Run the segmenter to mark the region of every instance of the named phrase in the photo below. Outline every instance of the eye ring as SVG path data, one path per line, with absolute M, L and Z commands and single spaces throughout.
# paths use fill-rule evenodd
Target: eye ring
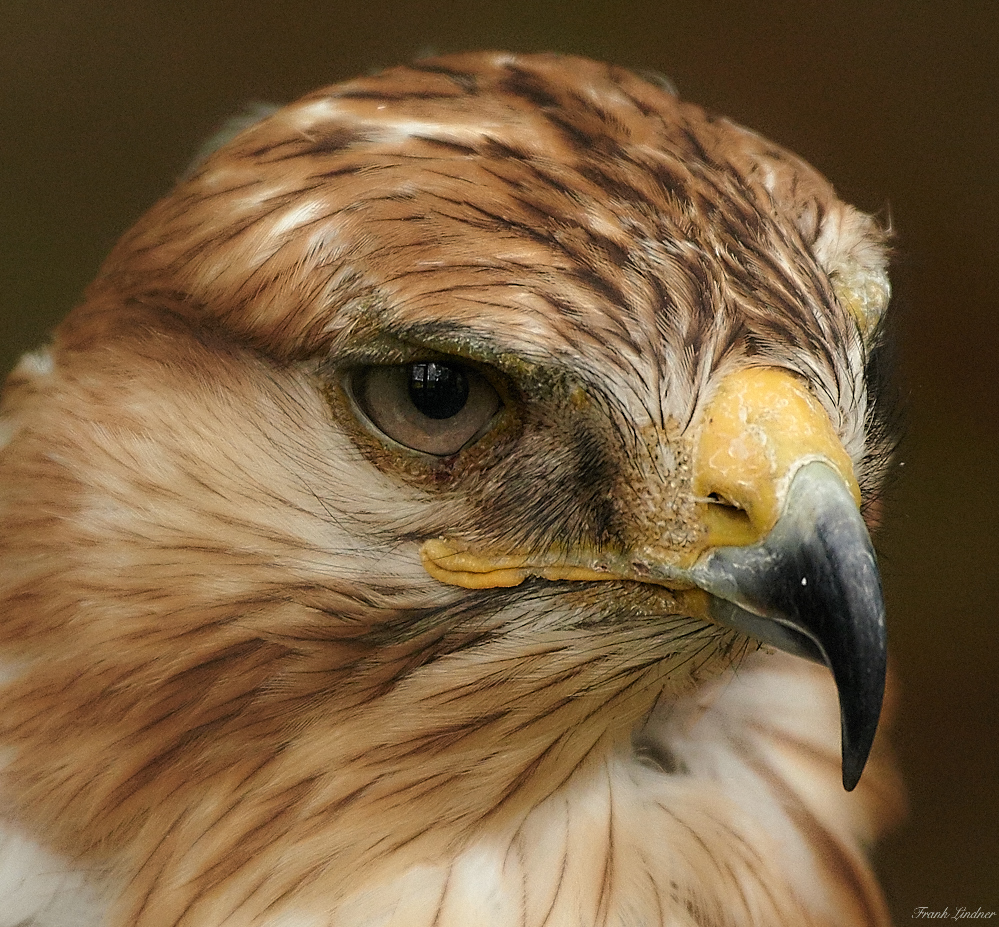
M 498 392 L 487 377 L 476 367 L 463 361 L 447 358 L 439 360 L 420 360 L 404 364 L 369 366 L 356 371 L 350 376 L 349 386 L 356 404 L 375 430 L 405 448 L 440 457 L 453 455 L 482 436 L 488 429 L 503 405 Z

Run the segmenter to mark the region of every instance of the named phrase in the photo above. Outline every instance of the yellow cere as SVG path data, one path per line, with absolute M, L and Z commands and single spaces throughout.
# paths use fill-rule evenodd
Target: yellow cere
M 734 372 L 724 379 L 702 415 L 699 434 L 695 438 L 693 489 L 704 502 L 707 547 L 741 546 L 759 541 L 774 526 L 781 512 L 790 481 L 801 466 L 815 460 L 824 461 L 839 473 L 860 506 L 860 493 L 851 462 L 824 408 L 795 375 L 775 368 L 753 368 Z

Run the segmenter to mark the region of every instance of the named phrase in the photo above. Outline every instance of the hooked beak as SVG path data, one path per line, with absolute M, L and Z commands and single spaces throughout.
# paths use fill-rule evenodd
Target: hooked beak
M 840 700 L 844 788 L 851 791 L 859 780 L 871 748 L 881 710 L 886 676 L 886 630 L 881 582 L 871 541 L 859 510 L 860 492 L 853 474 L 853 466 L 822 407 L 800 381 L 785 371 L 763 368 L 738 371 L 724 379 L 704 413 L 695 456 L 695 491 L 723 502 L 707 513 L 708 549 L 688 571 L 689 579 L 712 595 L 710 617 L 784 650 L 825 664 L 832 671 Z
M 859 781 L 873 742 L 882 704 L 886 670 L 886 632 L 881 584 L 873 548 L 863 521 L 839 474 L 823 462 L 814 461 L 803 466 L 791 481 L 783 512 L 773 528 L 757 545 L 718 548 L 703 556 L 690 571 L 691 580 L 712 595 L 711 617 L 721 624 L 736 628 L 778 648 L 825 664 L 832 672 L 839 693 L 842 736 L 842 772 L 844 788 L 851 791 Z
M 787 372 L 767 367 L 734 372 L 724 379 L 699 419 L 693 449 L 693 492 L 700 501 L 705 536 L 683 562 L 651 563 L 639 550 L 623 557 L 559 554 L 543 556 L 489 556 L 464 549 L 444 539 L 427 540 L 420 551 L 426 571 L 443 582 L 473 588 L 516 585 L 529 576 L 566 580 L 633 580 L 680 588 L 698 587 L 709 594 L 708 618 L 791 653 L 825 664 L 833 674 L 840 698 L 844 787 L 851 791 L 859 780 L 871 748 L 880 714 L 886 675 L 886 635 L 883 597 L 874 551 L 859 509 L 860 495 L 851 463 L 824 410 L 799 380 Z M 641 572 L 630 566 L 641 561 Z

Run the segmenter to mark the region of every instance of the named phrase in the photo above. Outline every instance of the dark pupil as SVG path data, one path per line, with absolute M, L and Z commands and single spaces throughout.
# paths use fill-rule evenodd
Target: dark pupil
M 452 417 L 463 409 L 467 401 L 469 393 L 468 379 L 460 367 L 439 363 L 427 362 L 410 365 L 408 388 L 410 398 L 418 410 L 427 417 L 440 420 Z

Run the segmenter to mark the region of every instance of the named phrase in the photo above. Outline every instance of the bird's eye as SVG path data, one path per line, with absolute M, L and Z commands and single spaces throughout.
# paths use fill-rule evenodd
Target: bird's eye
M 411 449 L 438 456 L 454 454 L 483 433 L 501 406 L 499 395 L 486 377 L 470 365 L 449 361 L 424 361 L 396 366 L 377 366 L 364 369 L 354 378 L 352 390 L 359 405 L 374 425 L 391 439 Z

